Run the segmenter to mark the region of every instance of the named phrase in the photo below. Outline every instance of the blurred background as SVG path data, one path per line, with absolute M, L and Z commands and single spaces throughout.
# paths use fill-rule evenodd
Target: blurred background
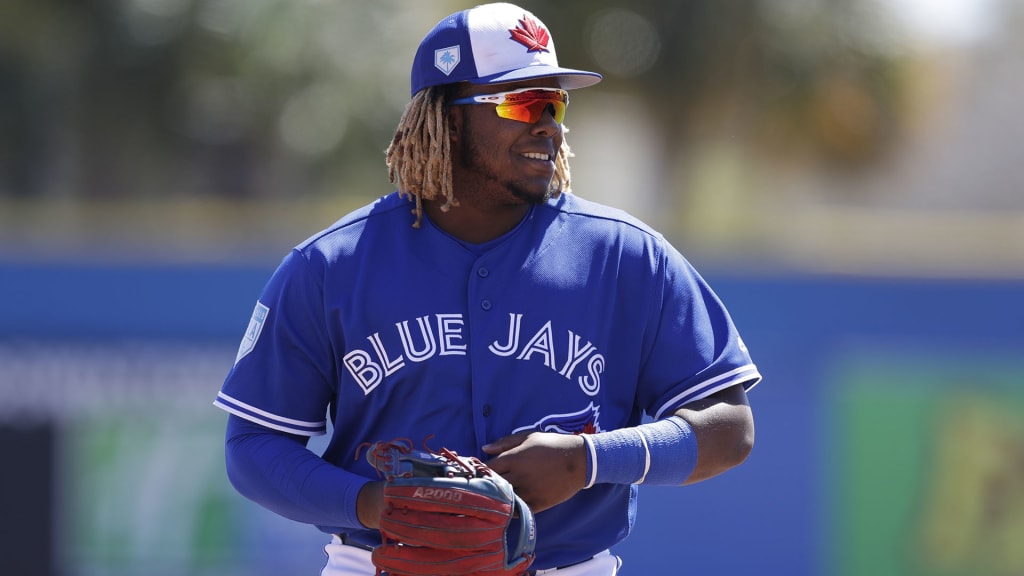
M 626 557 L 625 573 L 848 575 L 1007 575 L 1024 573 L 1024 233 L 1024 0 L 565 0 L 555 3 L 520 1 L 551 28 L 561 64 L 602 72 L 605 82 L 573 94 L 568 117 L 575 194 L 626 209 L 659 229 L 699 268 L 729 307 L 765 379 L 750 395 L 758 425 L 757 447 L 746 464 L 714 480 L 682 489 L 642 489 L 635 533 L 616 551 Z M 223 414 L 212 406 L 263 283 L 290 248 L 351 210 L 391 191 L 382 156 L 407 99 L 411 58 L 420 39 L 441 17 L 474 3 L 433 0 L 4 0 L 0 5 L 0 454 L 7 463 L 0 477 L 0 555 L 5 574 L 51 576 L 319 574 L 324 538 L 314 529 L 280 519 L 237 496 L 223 473 Z

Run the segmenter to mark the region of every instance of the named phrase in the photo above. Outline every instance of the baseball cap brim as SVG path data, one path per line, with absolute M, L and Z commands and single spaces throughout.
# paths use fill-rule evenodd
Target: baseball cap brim
M 496 84 L 516 82 L 533 79 L 557 77 L 560 88 L 568 90 L 587 87 L 596 84 L 602 80 L 602 76 L 598 73 L 568 68 L 545 66 L 533 66 L 467 80 L 472 84 Z

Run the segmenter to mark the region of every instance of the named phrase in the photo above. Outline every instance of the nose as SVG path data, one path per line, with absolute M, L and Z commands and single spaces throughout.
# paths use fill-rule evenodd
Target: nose
M 541 135 L 549 135 L 557 134 L 561 129 L 561 125 L 555 121 L 554 116 L 555 111 L 553 105 L 549 104 L 546 108 L 538 121 L 534 123 L 533 128 L 534 133 Z

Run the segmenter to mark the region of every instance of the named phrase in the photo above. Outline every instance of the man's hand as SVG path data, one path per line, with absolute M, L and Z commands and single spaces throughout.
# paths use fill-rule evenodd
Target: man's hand
M 550 508 L 567 500 L 584 487 L 586 480 L 586 450 L 582 438 L 576 435 L 538 432 L 524 432 L 502 438 L 482 447 L 484 452 L 494 456 L 487 462 L 488 466 L 511 483 L 518 495 L 523 498 L 533 511 L 537 512 Z
M 374 529 L 379 528 L 381 514 L 384 509 L 384 493 L 385 481 L 372 481 L 363 486 L 358 494 L 357 507 L 357 513 L 359 520 L 365 527 Z

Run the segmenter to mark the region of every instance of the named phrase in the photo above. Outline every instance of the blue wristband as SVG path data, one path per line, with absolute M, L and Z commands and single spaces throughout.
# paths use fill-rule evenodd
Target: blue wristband
M 698 450 L 695 434 L 689 424 L 681 417 L 674 416 L 635 427 L 583 436 L 587 452 L 587 489 L 597 483 L 668 485 L 679 485 L 686 481 L 696 466 Z

